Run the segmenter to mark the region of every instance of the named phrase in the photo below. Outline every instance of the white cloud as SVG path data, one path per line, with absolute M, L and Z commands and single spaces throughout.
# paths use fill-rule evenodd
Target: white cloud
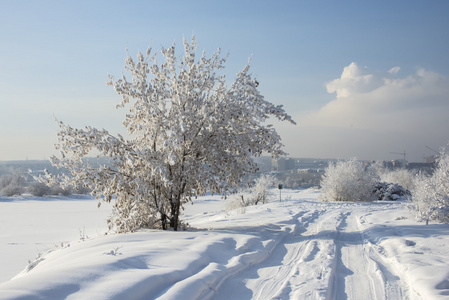
M 391 74 L 396 74 L 400 71 L 400 67 L 398 66 L 391 68 L 388 72 Z
M 360 68 L 356 63 L 352 62 L 349 66 L 345 67 L 342 73 L 340 78 L 333 80 L 325 85 L 329 93 L 336 93 L 338 98 L 349 97 L 355 93 L 360 93 L 370 91 L 378 87 L 381 83 L 375 78 L 373 74 L 369 74 L 367 68 Z
M 356 63 L 352 63 L 343 70 L 340 78 L 330 81 L 326 86 L 328 93 L 336 93 L 336 98 L 317 111 L 297 116 L 296 121 L 300 124 L 295 132 L 283 133 L 284 141 L 291 155 L 300 156 L 323 157 L 338 157 L 342 158 L 354 156 L 364 159 L 397 159 L 391 152 L 401 152 L 405 150 L 409 155 L 408 159 L 415 161 L 421 161 L 423 155 L 429 155 L 434 153 L 426 153 L 425 146 L 437 148 L 446 144 L 449 140 L 449 79 L 439 74 L 421 69 L 414 74 L 401 78 L 397 76 L 400 67 L 395 67 L 381 74 L 374 74 L 366 68 L 361 68 Z

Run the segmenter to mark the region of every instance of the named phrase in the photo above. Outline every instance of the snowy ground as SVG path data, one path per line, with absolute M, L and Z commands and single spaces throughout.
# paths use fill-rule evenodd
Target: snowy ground
M 322 203 L 317 200 L 318 190 L 283 190 L 283 200 L 241 210 L 226 211 L 226 202 L 215 196 L 203 197 L 186 207 L 185 218 L 193 228 L 182 232 L 168 232 L 145 230 L 132 234 L 102 236 L 109 207 L 96 208 L 96 201 L 88 198 L 31 200 L 0 198 L 0 299 L 292 299 L 449 299 L 449 226 L 442 224 L 423 225 L 411 219 L 403 202 L 351 203 Z M 33 259 L 39 252 L 44 253 L 29 265 L 26 260 Z

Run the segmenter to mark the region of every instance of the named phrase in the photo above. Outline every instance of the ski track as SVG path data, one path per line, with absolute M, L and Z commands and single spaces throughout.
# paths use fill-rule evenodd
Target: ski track
M 401 281 L 389 264 L 384 262 L 381 255 L 377 252 L 379 248 L 368 242 L 360 228 L 360 218 L 370 210 L 365 206 L 329 203 L 324 205 L 334 205 L 334 209 L 325 209 L 321 204 L 316 204 L 315 210 L 295 215 L 294 226 L 275 246 L 267 257 L 259 263 L 246 266 L 231 276 L 227 275 L 209 297 L 213 299 L 265 299 L 269 300 L 286 299 L 360 299 L 361 294 L 366 299 L 409 299 L 407 285 Z M 310 290 L 310 286 L 320 287 L 314 290 Z

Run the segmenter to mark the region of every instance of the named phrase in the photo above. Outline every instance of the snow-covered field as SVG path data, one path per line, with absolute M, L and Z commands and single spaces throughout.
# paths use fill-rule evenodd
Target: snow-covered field
M 96 201 L 88 197 L 31 199 L 23 198 L 0 198 L 0 299 L 253 299 L 436 299 L 449 298 L 449 225 L 418 223 L 411 218 L 403 202 L 347 203 L 324 203 L 317 201 L 318 190 L 282 190 L 283 201 L 279 202 L 276 190 L 272 203 L 230 211 L 226 210 L 227 201 L 221 200 L 219 196 L 202 197 L 186 207 L 184 218 L 192 226 L 188 231 L 170 232 L 143 230 L 132 234 L 104 236 L 110 206 L 104 205 L 97 210 Z

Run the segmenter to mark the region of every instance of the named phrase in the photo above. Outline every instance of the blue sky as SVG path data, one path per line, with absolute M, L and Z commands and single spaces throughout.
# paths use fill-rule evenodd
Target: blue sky
M 54 117 L 76 127 L 91 125 L 119 133 L 125 111 L 114 109 L 120 98 L 105 83 L 108 74 L 119 76 L 122 71 L 127 46 L 133 57 L 138 50 L 145 51 L 149 43 L 155 49 L 181 43 L 184 34 L 188 39 L 194 32 L 201 48 L 211 55 L 218 47 L 230 54 L 226 67 L 226 75 L 231 79 L 247 62 L 248 57 L 252 55 L 252 73 L 260 82 L 260 90 L 267 100 L 284 106 L 297 122 L 297 126 L 276 123 L 288 152 L 295 157 L 348 158 L 383 160 L 402 158 L 389 152 L 407 152 L 409 161 L 421 161 L 423 156 L 434 154 L 424 146 L 437 149 L 449 142 L 449 33 L 449 1 L 211 1 L 19 1 L 0 1 L 0 160 L 43 159 L 54 153 L 53 147 L 58 129 Z

